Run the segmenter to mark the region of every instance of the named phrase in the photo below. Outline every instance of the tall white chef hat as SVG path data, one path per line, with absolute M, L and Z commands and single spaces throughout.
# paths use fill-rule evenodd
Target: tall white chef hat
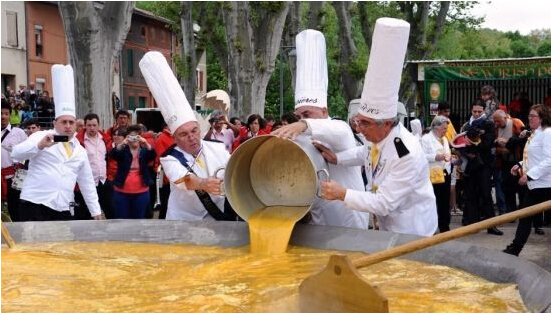
M 177 128 L 186 123 L 192 121 L 197 121 L 187 99 L 172 70 L 163 55 L 157 51 L 150 51 L 145 54 L 139 63 L 139 67 L 152 94 L 155 99 L 165 121 L 173 135 Z
M 66 115 L 72 116 L 76 118 L 75 95 L 74 77 L 73 68 L 69 65 L 56 64 L 52 66 L 51 70 L 53 86 L 53 95 L 55 106 L 55 117 L 56 119 L 61 116 Z
M 326 54 L 326 48 L 324 35 L 320 32 L 315 30 L 308 29 L 299 33 L 296 37 L 297 69 L 296 75 L 295 102 L 295 108 L 303 106 L 313 106 L 323 108 L 327 108 L 327 94 L 328 78 Z
M 358 112 L 364 116 L 374 119 L 385 119 L 394 118 L 397 114 L 397 109 L 398 95 L 401 79 L 401 75 L 406 53 L 409 35 L 410 24 L 402 20 L 391 18 L 379 18 L 376 22 L 368 66 L 365 78 L 361 101 Z

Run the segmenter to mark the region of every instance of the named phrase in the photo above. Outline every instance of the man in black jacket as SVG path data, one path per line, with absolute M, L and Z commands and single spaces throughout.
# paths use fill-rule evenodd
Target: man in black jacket
M 484 113 L 486 104 L 482 99 L 477 99 L 471 105 L 472 111 L 472 115 L 467 123 L 463 125 L 462 130 L 470 132 L 479 131 L 481 142 L 476 146 L 467 154 L 468 162 L 464 175 L 465 183 L 465 207 L 463 219 L 463 224 L 471 224 L 480 221 L 482 216 L 484 220 L 495 216 L 491 192 L 491 181 L 492 167 L 494 164 L 494 156 L 492 152 L 495 137 L 494 124 Z M 494 227 L 487 229 L 488 234 L 499 235 L 503 235 L 503 232 Z

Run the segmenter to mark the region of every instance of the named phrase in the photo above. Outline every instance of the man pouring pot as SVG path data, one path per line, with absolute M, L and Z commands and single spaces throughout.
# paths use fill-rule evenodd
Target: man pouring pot
M 356 123 L 360 132 L 367 138 L 369 144 L 338 153 L 334 153 L 328 149 L 324 150 L 323 155 L 330 162 L 342 165 L 365 165 L 368 180 L 367 191 L 362 191 L 345 188 L 334 180 L 322 182 L 322 198 L 330 200 L 341 200 L 346 204 L 346 208 L 376 214 L 381 230 L 424 236 L 432 236 L 437 229 L 437 215 L 435 198 L 429 176 L 428 163 L 425 158 L 418 139 L 399 123 L 397 116 L 398 94 L 409 34 L 409 24 L 401 20 L 389 18 L 379 18 L 376 23 L 369 62 Z
M 226 220 L 236 220 L 236 215 L 221 193 L 221 179 L 214 176 L 219 168 L 226 166 L 230 156 L 223 143 L 213 142 L 202 140 L 200 126 L 178 82 L 165 58 L 160 52 L 152 51 L 145 54 L 139 64 L 142 73 L 157 103 L 174 139 L 176 144 L 165 152 L 160 159 L 163 169 L 171 184 L 171 190 L 169 198 L 166 219 L 172 220 L 200 221 L 205 219 Z

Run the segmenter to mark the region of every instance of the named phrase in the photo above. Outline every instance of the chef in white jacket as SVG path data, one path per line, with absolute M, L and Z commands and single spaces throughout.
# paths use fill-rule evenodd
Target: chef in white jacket
M 225 197 L 220 195 L 220 189 L 221 179 L 214 177 L 216 169 L 226 166 L 230 156 L 223 143 L 206 141 L 202 140 L 200 126 L 179 84 L 165 58 L 160 52 L 152 51 L 145 54 L 139 64 L 141 71 L 174 138 L 176 145 L 168 149 L 160 159 L 165 174 L 170 181 L 171 186 L 166 219 L 173 220 L 200 221 L 204 219 L 217 220 L 227 219 L 230 213 L 225 207 Z
M 342 200 L 349 208 L 375 214 L 381 230 L 425 236 L 433 235 L 437 227 L 437 219 L 435 199 L 429 176 L 428 164 L 418 139 L 397 121 L 397 106 L 402 67 L 405 57 L 409 33 L 409 24 L 405 21 L 388 18 L 381 18 L 376 21 L 371 52 L 357 119 L 357 125 L 370 144 L 336 154 L 324 153 L 327 160 L 342 165 L 365 165 L 368 180 L 367 191 L 362 191 L 346 188 L 333 180 L 322 183 L 322 198 L 330 200 Z
M 23 221 L 72 220 L 74 215 L 74 192 L 75 184 L 78 183 L 88 209 L 92 217 L 97 220 L 104 219 L 99 203 L 94 180 L 86 151 L 74 136 L 76 128 L 76 114 L 74 80 L 73 68 L 69 65 L 54 64 L 52 70 L 53 93 L 55 101 L 55 112 L 54 129 L 36 132 L 25 141 L 14 147 L 11 154 L 12 158 L 19 161 L 30 160 L 28 171 L 21 193 L 19 211 Z
M 309 29 L 303 31 L 296 36 L 297 68 L 297 73 L 295 93 L 295 113 L 301 117 L 300 121 L 283 127 L 272 133 L 278 136 L 305 142 L 307 146 L 313 142 L 317 145 L 323 145 L 336 152 L 344 151 L 357 146 L 350 126 L 345 121 L 329 119 L 327 107 L 327 92 L 328 80 L 325 38 L 321 32 Z M 364 229 L 368 228 L 369 217 L 368 213 L 345 209 L 345 203 L 338 201 L 328 201 L 319 199 L 315 201 L 311 210 L 312 224 L 320 225 L 339 226 Z M 348 188 L 361 191 L 365 190 L 360 166 L 346 166 L 329 164 L 328 168 L 330 177 Z

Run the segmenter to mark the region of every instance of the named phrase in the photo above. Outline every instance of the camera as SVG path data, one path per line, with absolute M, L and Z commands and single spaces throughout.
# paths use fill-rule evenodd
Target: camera
M 139 141 L 139 135 L 129 135 L 128 137 L 128 141 L 131 142 L 135 142 Z
M 53 140 L 55 142 L 68 142 L 69 140 L 68 136 L 66 135 L 54 135 Z

